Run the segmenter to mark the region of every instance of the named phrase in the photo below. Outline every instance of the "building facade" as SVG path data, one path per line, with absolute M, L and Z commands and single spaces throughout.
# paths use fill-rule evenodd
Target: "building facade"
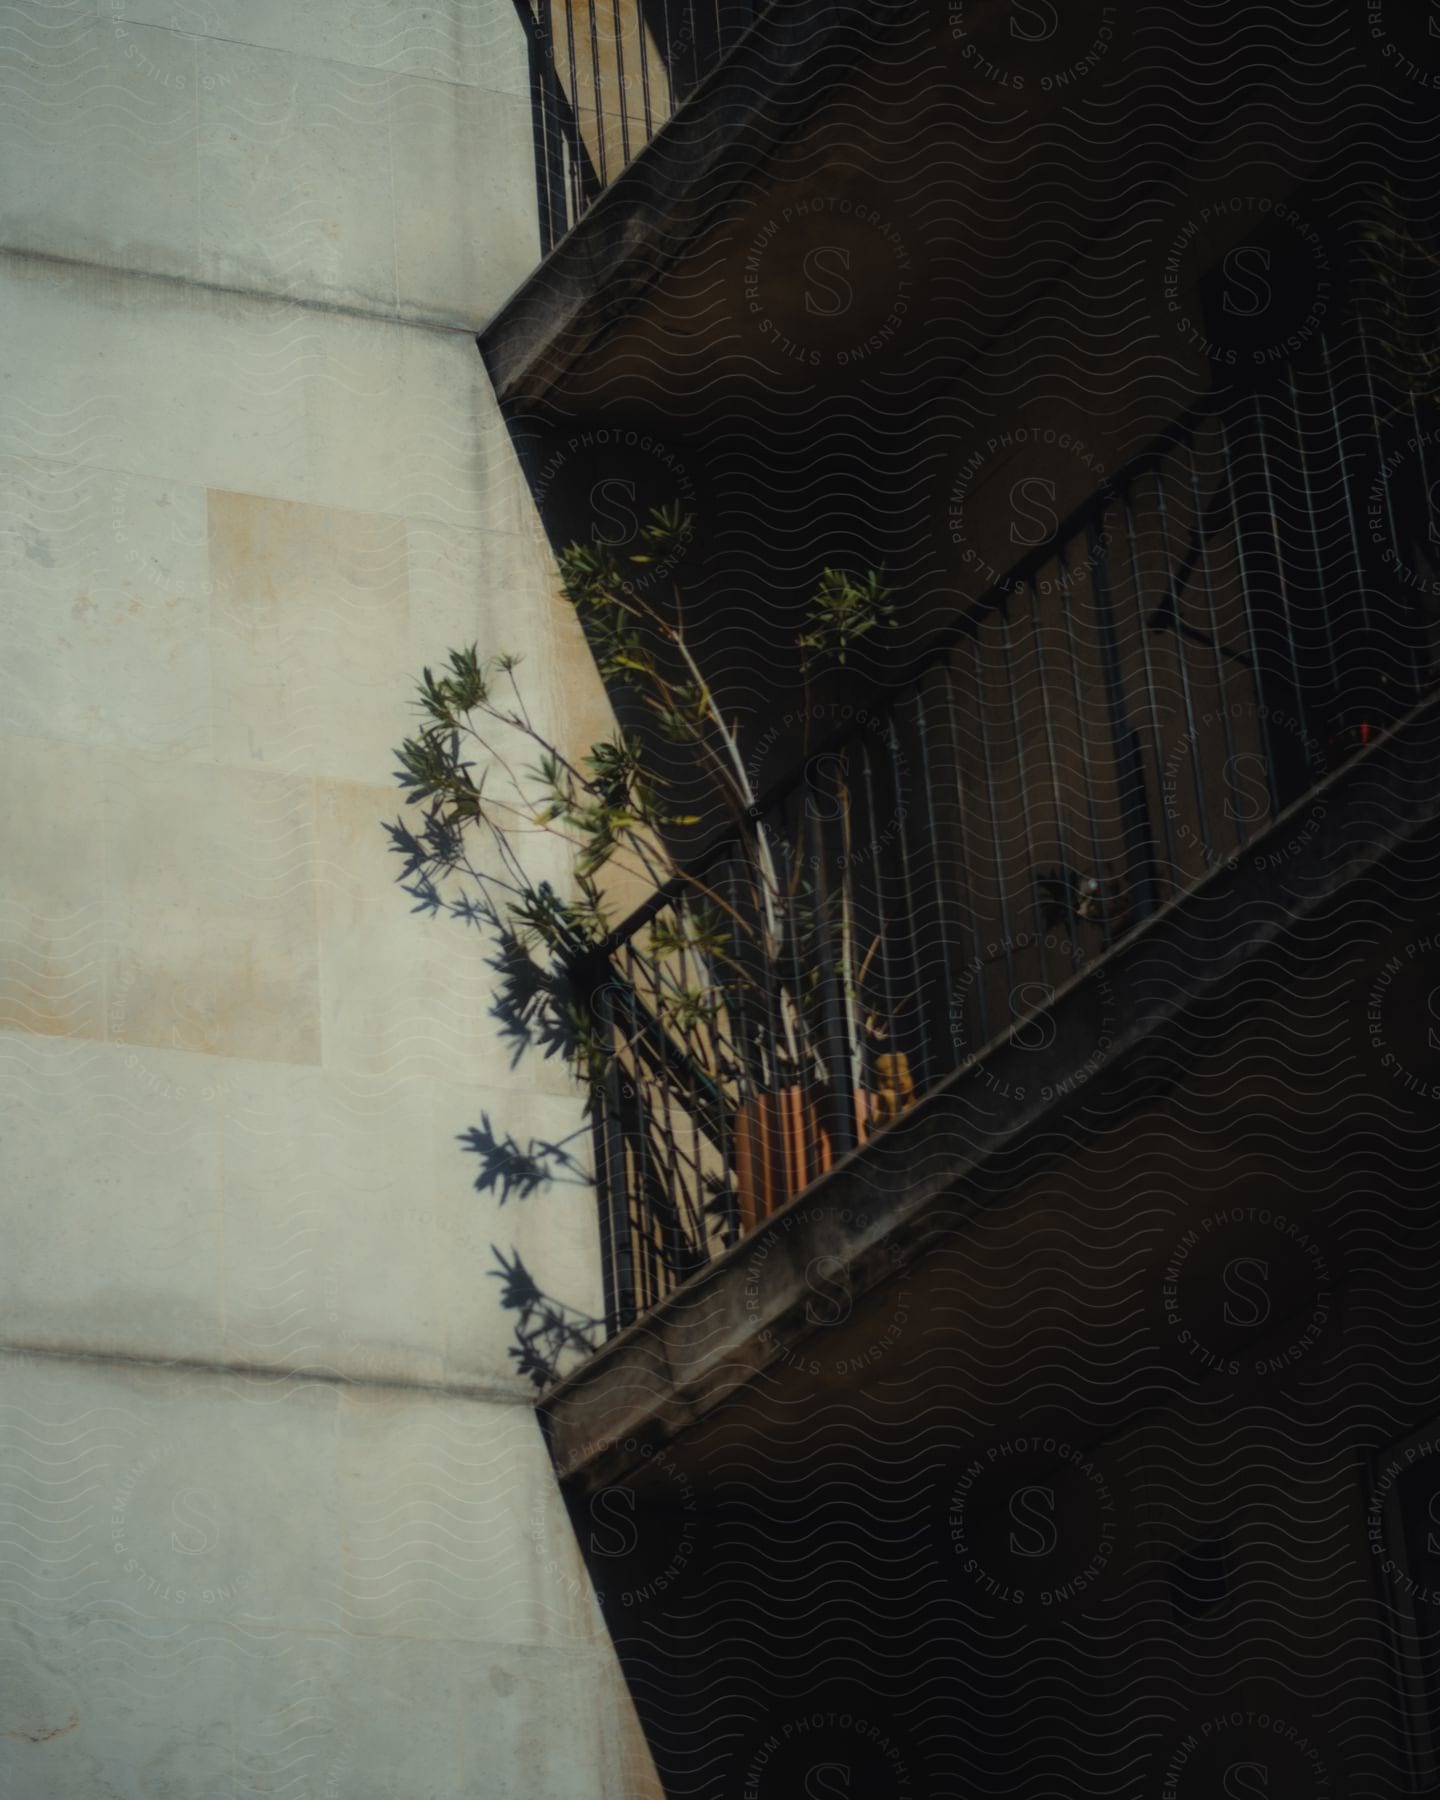
M 850 0 L 313 6 L 18 0 L 5 17 L 4 165 L 5 957 L 4 1786 L 18 1795 L 683 1796 L 1374 1795 L 1428 1792 L 1435 1782 L 1440 1396 L 1433 1241 L 1437 845 L 1434 94 L 1423 8 L 1208 9 Z M 703 770 L 660 742 L 691 878 L 601 946 L 611 1077 L 593 1104 L 594 1179 L 499 1210 L 456 1141 L 483 1111 L 526 1140 L 565 1137 L 582 1109 L 555 1063 L 512 1065 L 488 1012 L 494 974 L 477 939 L 407 911 L 381 833 L 415 674 L 459 643 L 524 651 L 542 723 L 573 751 L 637 716 L 554 594 L 553 551 L 571 539 L 621 546 L 654 507 L 681 504 L 696 531 L 653 601 L 686 606 L 758 803 L 734 832 Z M 593 1351 L 557 1371 L 535 1414 L 488 1280 L 497 1240 L 596 1325 Z M 701 890 L 726 900 L 738 940 L 715 956 L 716 1030 L 674 1042 L 656 1028 L 661 922 L 683 932 Z M 893 614 L 859 653 L 807 685 L 798 638 L 825 570 L 881 573 Z M 757 865 L 782 867 L 805 930 L 753 950 Z M 813 1081 L 780 1053 L 788 1018 L 817 1050 Z
M 409 917 L 380 825 L 398 806 L 391 771 L 421 666 L 467 640 L 526 651 L 545 717 L 583 742 L 605 728 L 607 704 L 566 611 L 472 336 L 538 260 L 524 30 L 509 4 L 17 3 L 0 20 L 3 558 L 4 875 L 1 879 L 5 1259 L 0 1395 L 1 1791 L 25 1800 L 242 1794 L 623 1797 L 648 1792 L 647 1754 L 485 1278 L 497 1224 L 455 1143 L 484 1107 L 504 1106 L 548 1133 L 579 1117 L 564 1082 L 515 1077 L 485 1015 L 490 973 L 463 934 Z M 575 1293 L 599 1292 L 589 1207 L 566 1194 L 520 1223 L 528 1256 L 548 1237 Z

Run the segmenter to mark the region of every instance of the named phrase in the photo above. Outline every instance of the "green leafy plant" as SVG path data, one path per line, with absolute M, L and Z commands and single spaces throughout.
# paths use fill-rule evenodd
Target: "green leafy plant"
M 719 884 L 682 866 L 671 846 L 702 819 L 671 804 L 667 779 L 650 764 L 641 732 L 623 730 L 574 758 L 540 728 L 524 696 L 518 655 L 453 648 L 443 669 L 423 671 L 417 693 L 421 727 L 399 747 L 397 778 L 420 820 L 385 825 L 416 911 L 450 916 L 486 935 L 496 982 L 491 1010 L 516 1061 L 530 1050 L 565 1061 L 585 1088 L 587 1115 L 615 1084 L 618 1059 L 639 1054 L 686 1058 L 701 1069 L 713 1104 L 733 1107 L 745 1082 L 766 1086 L 825 1075 L 810 1022 L 813 913 L 804 882 L 764 823 L 738 739 L 693 651 L 678 585 L 664 612 L 635 587 L 630 570 L 679 561 L 693 536 L 693 520 L 677 506 L 656 510 L 629 547 L 573 543 L 558 558 L 562 593 L 578 615 L 603 676 L 645 719 L 654 738 L 676 747 L 708 780 L 719 814 L 744 852 L 734 861 L 742 876 Z M 839 663 L 894 614 L 880 576 L 825 569 L 799 637 L 806 665 Z M 587 1180 L 574 1140 L 520 1142 L 483 1118 L 461 1138 L 481 1164 L 474 1186 L 505 1201 L 530 1197 L 549 1183 Z M 507 1307 L 519 1315 L 514 1359 L 536 1386 L 554 1378 L 559 1354 L 589 1341 L 599 1322 L 542 1295 L 517 1257 L 507 1263 L 497 1250 Z M 662 901 L 627 948 L 644 979 L 618 978 L 605 959 L 614 922 L 608 892 L 637 887 Z M 541 839 L 564 847 L 564 890 L 529 871 Z M 706 1171 L 710 1217 L 720 1211 L 714 1171 Z M 775 971 L 798 971 L 777 989 Z

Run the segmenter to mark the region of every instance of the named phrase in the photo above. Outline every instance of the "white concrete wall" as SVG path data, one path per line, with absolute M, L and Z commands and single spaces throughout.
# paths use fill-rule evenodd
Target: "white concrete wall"
M 398 808 L 389 749 L 409 727 L 414 672 L 459 640 L 522 649 L 543 710 L 584 740 L 608 717 L 591 665 L 563 608 L 471 336 L 536 257 L 523 39 L 509 0 L 6 0 L 0 19 L 0 776 L 4 851 L 0 882 L 0 1793 L 7 1800 L 184 1800 L 226 1795 L 634 1800 L 651 1780 L 614 1658 L 582 1574 L 489 1278 L 491 1242 L 515 1242 L 557 1289 L 585 1305 L 598 1295 L 593 1208 L 579 1189 L 500 1209 L 475 1194 L 456 1136 L 485 1109 L 519 1131 L 567 1132 L 579 1108 L 554 1065 L 511 1072 L 486 1015 L 489 973 L 459 925 L 411 916 L 379 825 Z

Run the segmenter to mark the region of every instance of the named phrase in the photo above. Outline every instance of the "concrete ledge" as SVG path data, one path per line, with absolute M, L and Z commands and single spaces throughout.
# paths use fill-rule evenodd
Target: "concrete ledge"
M 950 1076 L 919 1105 L 653 1309 L 545 1396 L 541 1408 L 559 1475 L 581 1490 L 627 1479 L 641 1468 L 642 1454 L 709 1419 L 762 1371 L 803 1363 L 805 1342 L 816 1330 L 806 1304 L 814 1297 L 805 1275 L 820 1257 L 853 1301 L 874 1292 L 898 1269 L 954 1235 L 967 1216 L 1002 1192 L 1006 1150 L 1042 1133 L 1058 1145 L 1083 1134 L 1082 1109 L 1092 1117 L 1107 1099 L 1132 1105 L 1138 1093 L 1163 1090 L 1174 1078 L 1171 1033 L 1189 1009 L 1220 991 L 1242 967 L 1440 818 L 1440 697 L 1428 699 L 1388 735 L 1297 803 L 1241 854 L 1219 866 L 1058 992 L 1049 1011 L 1055 1038 L 1043 1051 L 997 1038 L 970 1065 Z M 1302 846 L 1273 860 L 1293 841 L 1300 816 L 1308 822 Z M 975 1179 L 982 1169 L 1002 1181 L 987 1180 L 983 1197 Z

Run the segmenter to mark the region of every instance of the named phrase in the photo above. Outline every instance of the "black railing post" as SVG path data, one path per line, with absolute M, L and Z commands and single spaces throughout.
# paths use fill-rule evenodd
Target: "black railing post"
M 549 16 L 549 0 L 519 0 L 515 0 L 528 41 L 541 258 L 547 256 L 565 230 L 564 171 L 558 114 L 553 102 L 559 90 Z
M 593 1098 L 597 1193 L 607 1331 L 611 1336 L 634 1320 L 638 1313 L 630 1215 L 630 1191 L 624 1135 L 621 1067 L 615 1054 L 614 987 L 608 984 L 594 990 L 593 1005 L 603 1037 L 605 1053 L 605 1076 Z
M 822 1035 L 821 1053 L 828 1074 L 820 1099 L 821 1122 L 837 1160 L 856 1146 L 857 1130 L 855 1093 L 861 1073 L 853 1065 L 850 1016 L 841 969 L 841 934 L 844 929 L 845 907 L 832 908 L 833 892 L 827 876 L 828 862 L 822 819 L 808 792 L 802 799 L 806 856 L 814 873 L 815 939 L 820 990 L 819 1012 Z M 848 870 L 840 869 L 841 885 L 848 879 Z M 840 805 L 848 805 L 848 794 L 837 797 Z
M 1132 921 L 1150 915 L 1157 907 L 1154 878 L 1155 846 L 1140 737 L 1128 718 L 1124 679 L 1108 567 L 1108 538 L 1103 501 L 1089 528 L 1092 591 L 1098 644 L 1115 759 L 1122 836 L 1126 849 L 1126 887 L 1133 900 Z

